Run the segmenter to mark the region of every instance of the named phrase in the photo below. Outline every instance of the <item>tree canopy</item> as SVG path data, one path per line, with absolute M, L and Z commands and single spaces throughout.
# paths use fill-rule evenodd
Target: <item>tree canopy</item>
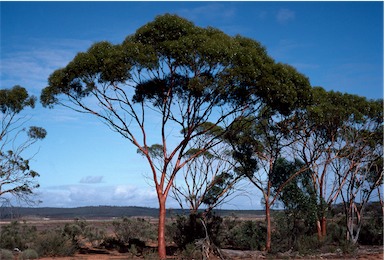
M 26 202 L 35 202 L 32 198 L 34 190 L 40 186 L 35 180 L 39 175 L 37 172 L 31 169 L 29 164 L 30 158 L 25 158 L 24 153 L 30 146 L 39 140 L 44 139 L 47 133 L 45 129 L 37 126 L 31 126 L 27 128 L 23 125 L 29 120 L 24 116 L 18 116 L 22 111 L 29 107 L 34 108 L 36 98 L 29 95 L 26 89 L 17 85 L 12 88 L 0 90 L 0 110 L 1 114 L 0 131 L 0 201 L 9 203 L 13 197 Z

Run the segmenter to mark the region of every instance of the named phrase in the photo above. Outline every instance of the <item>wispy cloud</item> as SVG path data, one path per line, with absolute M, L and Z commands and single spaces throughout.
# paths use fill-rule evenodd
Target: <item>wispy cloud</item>
M 201 18 L 212 20 L 217 20 L 219 19 L 224 20 L 229 19 L 234 17 L 236 13 L 236 9 L 232 6 L 227 3 L 226 4 L 218 3 L 208 3 L 210 4 L 201 5 L 201 6 L 189 9 L 183 9 L 179 10 L 179 13 L 183 16 L 189 19 L 195 20 L 198 19 L 203 19 Z
M 0 63 L 0 85 L 6 87 L 11 87 L 17 84 L 24 86 L 34 92 L 38 93 L 47 84 L 47 80 L 50 74 L 55 70 L 66 65 L 76 54 L 78 52 L 86 49 L 91 43 L 90 41 L 74 40 L 69 39 L 61 40 L 36 40 L 32 39 L 29 46 L 16 46 L 8 52 L 2 53 Z
M 104 176 L 85 176 L 87 177 L 83 177 L 80 181 L 80 183 L 87 184 L 95 184 L 102 183 Z
M 276 15 L 276 19 L 278 23 L 283 24 L 284 24 L 295 19 L 295 12 L 289 9 L 279 9 Z

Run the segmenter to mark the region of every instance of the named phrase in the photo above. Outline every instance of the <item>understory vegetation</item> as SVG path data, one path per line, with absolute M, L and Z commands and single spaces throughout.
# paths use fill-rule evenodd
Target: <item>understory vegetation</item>
M 13 259 L 15 252 L 15 248 L 19 249 L 19 259 L 34 259 L 45 256 L 55 257 L 64 256 L 72 256 L 76 253 L 94 253 L 107 254 L 112 251 L 123 253 L 129 258 L 136 257 L 147 259 L 156 258 L 157 225 L 152 218 L 130 218 L 124 217 L 120 219 L 96 222 L 79 219 L 55 226 L 37 227 L 30 223 L 15 221 L 1 227 L 0 238 L 0 259 Z M 220 249 L 265 251 L 266 226 L 263 219 L 258 220 L 233 216 L 220 217 L 214 214 L 203 216 L 198 213 L 187 215 L 177 215 L 167 220 L 166 238 L 168 255 L 177 257 L 181 259 L 201 259 L 207 249 L 209 254 L 220 255 Z M 346 230 L 344 217 L 337 211 L 332 211 L 328 219 L 328 236 L 321 241 L 317 238 L 317 232 L 316 228 L 306 224 L 306 220 L 287 210 L 274 212 L 273 217 L 272 241 L 273 249 L 269 254 L 275 258 L 281 253 L 292 251 L 304 256 L 311 254 L 326 253 L 354 254 L 357 247 L 346 239 Z M 383 245 L 383 216 L 373 209 L 368 214 L 362 229 L 359 244 L 364 245 Z

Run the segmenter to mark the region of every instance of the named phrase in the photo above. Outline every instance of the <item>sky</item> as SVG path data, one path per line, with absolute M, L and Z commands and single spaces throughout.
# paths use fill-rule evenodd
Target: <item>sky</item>
M 167 13 L 177 14 L 203 27 L 213 26 L 230 35 L 239 34 L 259 41 L 276 61 L 289 64 L 308 77 L 312 86 L 321 86 L 326 89 L 364 96 L 370 99 L 383 98 L 383 59 L 384 55 L 383 28 L 383 2 L 6 2 L 0 1 L 1 30 L 0 39 L 0 89 L 21 85 L 38 98 L 50 74 L 57 69 L 66 66 L 78 52 L 85 51 L 95 42 L 106 40 L 116 44 L 120 43 L 137 29 L 160 15 Z M 52 109 L 43 108 L 39 103 L 35 109 L 23 111 L 29 119 L 28 124 L 44 127 L 49 132 L 45 139 L 33 147 L 31 152 L 36 154 L 31 161 L 31 167 L 40 174 L 39 181 L 41 187 L 37 190 L 38 198 L 44 201 L 38 206 L 65 207 L 108 205 L 158 207 L 155 190 L 151 185 L 148 165 L 136 152 L 136 148 L 111 130 L 100 121 L 90 115 L 81 114 L 59 106 Z M 250 185 L 245 192 L 221 206 L 228 209 L 261 209 L 261 194 Z M 179 207 L 175 201 L 168 200 L 167 207 Z

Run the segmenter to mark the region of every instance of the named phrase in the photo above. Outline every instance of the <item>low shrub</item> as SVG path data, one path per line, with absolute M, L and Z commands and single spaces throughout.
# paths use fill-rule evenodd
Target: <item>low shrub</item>
M 95 247 L 99 246 L 103 241 L 106 237 L 106 235 L 105 231 L 97 227 L 91 226 L 87 226 L 84 228 L 83 235 L 94 247 Z
M 191 244 L 198 239 L 206 238 L 206 231 L 211 242 L 219 247 L 222 242 L 221 234 L 222 228 L 222 223 L 223 219 L 221 217 L 214 215 L 207 215 L 203 221 L 203 219 L 200 214 L 191 214 L 187 216 L 181 215 L 177 216 L 176 220 L 172 228 L 173 232 L 173 240 L 178 247 L 182 248 L 186 248 L 186 245 Z
M 246 221 L 237 221 L 236 225 L 235 225 L 226 232 L 225 240 L 225 244 L 235 249 L 246 250 L 263 250 L 265 244 L 266 230 L 265 226 L 260 222 L 248 220 Z
M 383 245 L 384 241 L 384 230 L 383 215 L 377 214 L 375 214 L 371 216 L 368 213 L 368 218 L 365 219 L 360 232 L 358 242 L 363 245 Z
M 38 259 L 39 257 L 38 258 L 38 253 L 33 249 L 27 249 L 23 251 L 21 255 L 21 259 L 25 260 L 34 259 Z
M 43 256 L 73 256 L 76 251 L 77 247 L 73 243 L 72 238 L 65 234 L 62 229 L 54 229 L 52 230 L 47 230 L 41 233 L 35 240 L 34 247 L 37 251 L 39 255 Z
M 7 249 L 0 249 L 0 259 L 3 260 L 12 260 L 14 259 L 13 252 Z
M 2 226 L 0 234 L 0 248 L 11 249 L 11 250 L 16 247 L 22 250 L 28 248 L 28 244 L 34 241 L 37 233 L 36 227 L 32 226 L 28 226 L 25 221 L 23 224 L 21 224 L 15 220 L 8 225 Z
M 125 217 L 118 221 L 113 221 L 113 225 L 116 238 L 120 240 L 125 243 L 129 243 L 130 239 L 138 239 L 142 241 L 157 241 L 157 229 L 156 225 L 151 224 L 148 220 L 141 218 L 129 218 Z

